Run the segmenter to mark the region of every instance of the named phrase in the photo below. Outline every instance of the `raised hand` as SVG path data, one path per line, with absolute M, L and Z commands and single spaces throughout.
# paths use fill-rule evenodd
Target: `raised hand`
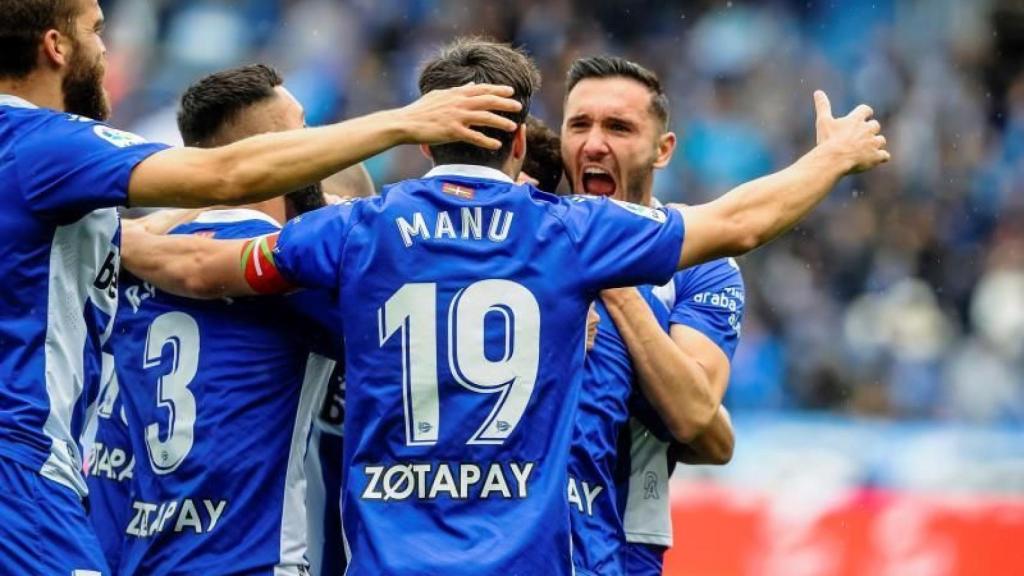
M 502 145 L 499 141 L 480 132 L 479 128 L 490 127 L 512 132 L 518 127 L 515 122 L 495 112 L 518 112 L 522 107 L 521 103 L 511 98 L 514 92 L 511 87 L 486 84 L 468 84 L 463 86 L 429 92 L 416 101 L 400 110 L 402 128 L 406 133 L 405 138 L 408 143 L 435 144 L 460 141 L 491 149 L 498 149 Z
M 848 162 L 847 174 L 866 171 L 890 160 L 890 154 L 885 148 L 887 139 L 880 133 L 881 127 L 877 120 L 871 119 L 874 110 L 869 106 L 862 104 L 845 116 L 838 118 L 833 117 L 829 99 L 823 91 L 817 90 L 814 94 L 814 100 L 817 117 L 816 122 L 817 145 L 829 148 L 840 157 Z

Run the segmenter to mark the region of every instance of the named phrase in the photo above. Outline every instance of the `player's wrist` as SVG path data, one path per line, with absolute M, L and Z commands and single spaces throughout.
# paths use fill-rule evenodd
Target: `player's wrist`
M 416 143 L 412 120 L 408 116 L 405 108 L 399 108 L 379 112 L 366 116 L 366 120 L 379 131 L 382 139 L 391 147 L 396 145 Z
M 855 157 L 848 148 L 832 141 L 827 140 L 816 146 L 808 155 L 814 162 L 818 170 L 835 173 L 835 177 L 841 177 L 854 171 L 856 164 Z

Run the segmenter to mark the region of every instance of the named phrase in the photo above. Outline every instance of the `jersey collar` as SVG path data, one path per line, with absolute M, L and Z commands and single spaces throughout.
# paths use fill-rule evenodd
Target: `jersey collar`
M 17 96 L 6 94 L 0 94 L 0 105 L 22 108 L 29 108 L 33 109 L 38 107 L 30 102 Z
M 504 182 L 511 184 L 515 182 L 506 174 L 494 168 L 478 165 L 456 164 L 437 165 L 425 175 L 424 178 L 443 177 L 448 176 L 450 177 L 457 176 L 493 180 Z
M 250 220 L 261 220 L 280 228 L 280 224 L 270 216 L 262 212 L 256 210 L 245 208 L 235 208 L 231 209 L 220 209 L 210 210 L 200 213 L 192 222 L 202 224 L 209 224 L 232 223 Z

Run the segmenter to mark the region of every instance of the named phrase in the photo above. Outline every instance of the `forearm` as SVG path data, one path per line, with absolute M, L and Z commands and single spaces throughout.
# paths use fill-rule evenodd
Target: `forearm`
M 718 406 L 707 371 L 699 362 L 679 349 L 655 318 L 647 303 L 634 288 L 603 291 L 602 297 L 608 311 L 628 349 L 641 390 L 673 436 L 680 442 L 686 442 L 697 436 L 711 421 Z
M 712 202 L 696 206 L 673 206 L 683 212 L 687 228 L 680 261 L 680 268 L 723 257 L 740 255 L 767 243 L 790 229 L 824 199 L 842 176 L 851 169 L 850 161 L 828 147 L 820 146 L 813 149 L 787 168 L 764 177 L 742 184 Z
M 314 183 L 382 151 L 406 141 L 407 135 L 396 111 L 385 111 L 324 127 L 269 133 L 251 137 L 225 146 L 211 149 L 179 148 L 163 151 L 144 161 L 135 169 L 130 186 L 130 202 L 134 205 L 172 205 L 182 207 L 198 207 L 216 204 L 236 205 L 262 201 Z
M 232 241 L 216 240 L 188 235 L 159 235 L 148 233 L 142 225 L 126 222 L 122 228 L 121 262 L 123 267 L 134 275 L 166 292 L 191 298 L 210 299 L 230 295 L 242 295 L 253 292 L 245 285 L 240 269 L 240 255 L 244 241 Z
M 735 435 L 726 408 L 720 405 L 709 426 L 689 443 L 673 446 L 673 457 L 676 461 L 687 464 L 725 465 L 732 459 L 735 443 Z

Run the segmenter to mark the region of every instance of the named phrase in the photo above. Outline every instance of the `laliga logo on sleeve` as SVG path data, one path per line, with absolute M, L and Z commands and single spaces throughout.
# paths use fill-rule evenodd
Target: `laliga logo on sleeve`
M 615 204 L 639 216 L 641 216 L 663 224 L 667 221 L 667 215 L 661 210 L 614 199 L 609 199 Z
M 127 132 L 115 129 L 102 124 L 98 124 L 94 126 L 93 131 L 97 136 L 115 146 L 121 148 L 146 143 L 145 139 L 137 135 Z

